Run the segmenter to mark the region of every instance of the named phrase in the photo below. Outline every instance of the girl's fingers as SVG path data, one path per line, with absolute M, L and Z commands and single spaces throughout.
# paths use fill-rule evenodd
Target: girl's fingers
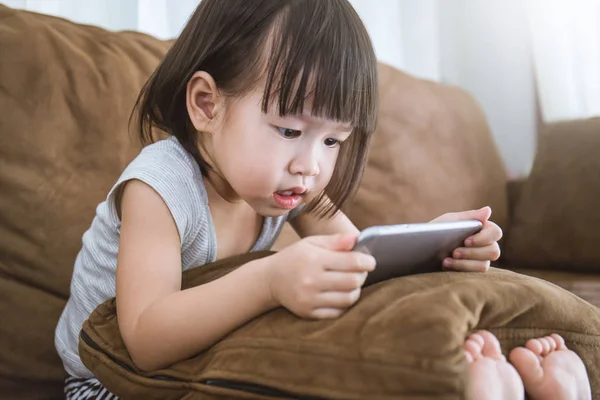
M 503 237 L 503 233 L 500 227 L 496 224 L 488 220 L 483 226 L 482 230 L 476 234 L 470 237 L 465 240 L 465 247 L 482 247 L 498 241 Z
M 323 258 L 323 262 L 326 267 L 325 269 L 329 271 L 348 272 L 369 272 L 375 269 L 376 263 L 375 258 L 370 255 L 355 251 L 341 252 L 328 251 L 322 253 Z
M 490 261 L 468 260 L 463 259 L 459 260 L 450 258 L 446 258 L 443 262 L 443 268 L 447 270 L 459 271 L 466 272 L 487 272 L 490 266 Z
M 313 311 L 310 316 L 311 317 L 315 319 L 334 319 L 339 317 L 339 316 L 345 311 L 341 309 L 329 308 L 321 308 Z
M 455 259 L 475 260 L 482 261 L 494 261 L 498 260 L 501 254 L 500 248 L 497 242 L 491 244 L 483 247 L 464 247 L 458 248 L 453 251 L 452 256 Z
M 356 289 L 348 292 L 324 292 L 318 295 L 317 300 L 317 308 L 334 309 L 346 309 L 350 307 L 359 299 L 361 291 L 360 289 Z
M 367 272 L 350 272 L 326 271 L 319 280 L 319 285 L 322 290 L 328 292 L 350 292 L 361 287 L 367 278 Z

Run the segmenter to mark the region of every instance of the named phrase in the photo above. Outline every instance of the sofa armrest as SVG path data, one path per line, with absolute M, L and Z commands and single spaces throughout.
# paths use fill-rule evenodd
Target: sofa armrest
M 520 183 L 511 183 L 509 189 L 510 197 L 511 223 L 503 253 L 505 260 L 529 269 L 553 269 L 571 272 L 600 273 L 600 253 L 597 248 L 600 241 L 600 232 L 597 228 L 600 221 L 598 174 L 600 170 L 600 159 L 597 153 L 600 143 L 600 117 L 585 120 L 564 122 L 545 126 L 539 137 L 538 149 L 530 176 Z

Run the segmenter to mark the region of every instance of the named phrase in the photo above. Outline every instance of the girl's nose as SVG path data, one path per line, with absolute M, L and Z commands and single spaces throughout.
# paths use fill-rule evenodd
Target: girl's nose
M 290 173 L 294 175 L 311 176 L 317 176 L 320 172 L 318 163 L 317 150 L 311 150 L 309 151 L 304 151 L 300 154 L 295 157 L 290 164 Z

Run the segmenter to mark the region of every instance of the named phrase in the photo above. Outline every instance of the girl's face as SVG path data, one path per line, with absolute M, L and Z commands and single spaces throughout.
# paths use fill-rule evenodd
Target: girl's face
M 302 203 L 307 202 L 322 192 L 332 176 L 338 155 L 340 143 L 346 140 L 350 136 L 352 129 L 349 125 L 325 119 L 313 117 L 308 112 L 301 115 L 280 117 L 276 110 L 278 102 L 270 102 L 275 106 L 266 114 L 261 111 L 262 92 L 257 91 L 231 103 L 227 109 L 227 117 L 219 129 L 211 134 L 210 157 L 218 176 L 213 184 L 226 190 L 220 190 L 221 194 L 226 193 L 227 201 L 244 200 L 260 214 L 266 216 L 280 216 Z M 310 100 L 306 105 L 306 109 L 310 110 Z

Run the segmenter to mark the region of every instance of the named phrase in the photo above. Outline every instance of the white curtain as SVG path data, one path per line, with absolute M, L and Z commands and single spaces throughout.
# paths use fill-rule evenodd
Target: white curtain
M 438 0 L 350 0 L 366 25 L 377 52 L 379 60 L 419 77 L 439 81 L 441 76 L 440 54 L 439 41 L 440 43 L 439 11 Z
M 350 0 L 365 22 L 375 45 L 378 58 L 415 76 L 458 86 L 470 92 L 480 104 L 485 112 L 510 177 L 515 178 L 528 175 L 532 164 L 536 147 L 537 123 L 536 97 L 529 37 L 529 24 L 522 0 L 376 0 Z
M 58 0 L 0 0 L 9 7 L 18 8 L 66 18 L 81 23 L 96 25 L 112 30 L 134 30 L 144 32 L 162 39 L 168 39 L 177 36 L 198 4 L 199 0 Z
M 470 92 L 478 100 L 486 114 L 511 178 L 522 176 L 529 172 L 535 153 L 539 102 L 542 116 L 546 122 L 589 117 L 600 114 L 600 0 L 355 0 L 350 0 L 366 24 L 380 60 L 418 77 L 459 86 Z M 137 30 L 165 39 L 177 36 L 200 0 L 3 0 L 9 6 L 60 16 L 79 22 L 94 24 L 113 30 Z
M 483 67 L 495 73 L 501 81 L 507 79 L 508 87 L 516 89 L 515 95 L 526 94 L 513 86 L 533 77 L 541 107 L 542 116 L 545 122 L 586 118 L 600 115 L 600 0 L 504 0 L 488 1 L 466 0 L 380 0 L 376 2 L 368 0 L 351 0 L 369 28 L 381 60 L 421 77 L 458 84 L 483 95 L 473 80 L 485 73 L 476 69 Z M 520 72 L 510 66 L 532 69 L 533 75 L 528 71 Z M 530 98 L 531 82 L 527 82 L 527 94 Z M 499 64 L 510 72 L 494 67 Z
M 591 117 L 600 115 L 600 0 L 528 0 L 528 12 L 531 25 L 533 56 L 541 106 L 544 120 L 548 122 Z

